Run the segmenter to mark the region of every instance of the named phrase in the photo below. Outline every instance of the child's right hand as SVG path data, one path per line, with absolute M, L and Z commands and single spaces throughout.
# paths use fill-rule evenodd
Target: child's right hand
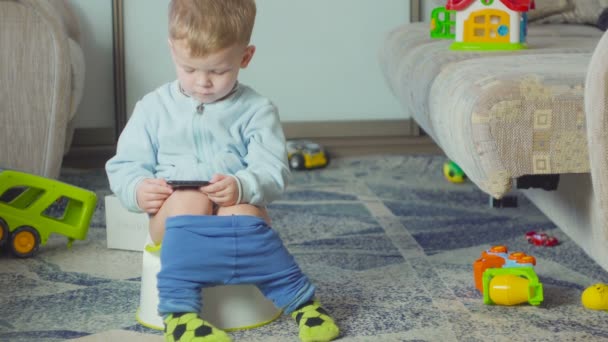
M 164 179 L 147 178 L 140 182 L 136 191 L 136 197 L 138 205 L 141 209 L 150 214 L 156 214 L 159 210 L 164 202 L 173 192 L 172 188 L 168 185 Z

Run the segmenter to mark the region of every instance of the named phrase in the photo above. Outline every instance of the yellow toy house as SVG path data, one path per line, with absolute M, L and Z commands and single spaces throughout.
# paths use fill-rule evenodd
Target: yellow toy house
M 451 48 L 458 50 L 514 50 L 526 48 L 527 24 L 527 12 L 534 8 L 534 0 L 448 0 L 445 9 L 454 15 L 455 30 L 454 35 L 455 41 Z

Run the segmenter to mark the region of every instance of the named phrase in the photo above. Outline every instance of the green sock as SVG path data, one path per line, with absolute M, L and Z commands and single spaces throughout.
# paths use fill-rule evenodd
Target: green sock
M 164 332 L 165 342 L 230 342 L 231 340 L 229 336 L 223 331 L 215 327 L 209 323 L 203 320 L 195 313 L 174 313 L 168 315 L 164 320 L 165 328 Z
M 299 336 L 302 342 L 326 342 L 335 339 L 339 334 L 339 329 L 332 318 L 329 315 L 320 305 L 319 301 L 309 301 L 290 314 L 296 321 L 299 327 Z

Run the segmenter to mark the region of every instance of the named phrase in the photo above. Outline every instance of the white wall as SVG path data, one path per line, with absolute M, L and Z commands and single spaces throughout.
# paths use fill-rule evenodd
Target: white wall
M 428 22 L 430 22 L 431 11 L 432 12 L 434 8 L 439 7 L 445 7 L 447 3 L 447 1 L 443 0 L 421 0 L 421 21 Z
M 112 16 L 112 0 L 68 0 L 78 16 L 81 29 L 81 44 L 85 56 L 86 70 L 84 95 L 76 115 L 76 126 L 81 128 L 88 127 L 114 127 L 114 102 L 113 57 Z
M 175 79 L 175 73 L 168 49 L 168 13 L 167 9 L 169 0 L 123 0 L 124 8 L 125 68 L 127 115 L 130 116 L 136 102 L 146 94 L 162 84 Z
M 250 85 L 273 100 L 279 107 L 282 121 L 366 120 L 389 119 L 403 119 L 405 115 L 385 84 L 377 60 L 377 54 L 386 33 L 393 28 L 409 20 L 409 0 L 382 1 L 362 0 L 309 0 L 305 1 L 259 0 L 258 4 L 258 15 L 252 41 L 257 47 L 256 56 L 248 68 L 242 72 L 241 81 Z M 174 71 L 167 48 L 167 1 L 130 0 L 124 1 L 125 25 L 127 108 L 129 114 L 138 99 L 161 84 L 174 79 Z
M 254 34 L 254 43 L 258 49 L 250 68 L 244 70 L 242 81 L 251 84 L 259 91 L 274 100 L 281 111 L 282 121 L 366 120 L 371 119 L 403 119 L 405 115 L 386 85 L 379 67 L 377 55 L 386 33 L 395 27 L 409 20 L 409 1 L 333 0 L 309 0 L 305 1 L 261 0 L 259 4 L 259 13 Z
M 258 48 L 254 61 L 242 74 L 241 80 L 272 99 L 279 106 L 283 121 L 354 120 L 403 119 L 405 115 L 385 84 L 378 66 L 377 53 L 386 32 L 404 22 L 409 21 L 409 0 L 376 1 L 372 0 L 309 0 L 305 1 L 259 0 L 257 21 L 253 41 Z M 161 84 L 175 78 L 167 47 L 167 0 L 124 0 L 125 55 L 127 88 L 127 113 L 131 112 L 135 102 L 145 94 Z M 84 54 L 87 66 L 84 96 L 78 111 L 76 127 L 114 127 L 114 108 L 112 34 L 112 0 L 69 0 L 80 19 Z

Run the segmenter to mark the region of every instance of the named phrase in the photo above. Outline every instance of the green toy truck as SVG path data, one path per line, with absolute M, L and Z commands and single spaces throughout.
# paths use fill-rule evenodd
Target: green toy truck
M 35 254 L 40 245 L 45 245 L 50 235 L 54 233 L 63 235 L 68 238 L 68 249 L 72 244 L 74 240 L 84 240 L 88 234 L 89 225 L 97 203 L 97 197 L 94 192 L 51 179 L 12 170 L 0 170 L 0 246 L 8 245 L 15 256 L 23 258 L 29 257 Z

